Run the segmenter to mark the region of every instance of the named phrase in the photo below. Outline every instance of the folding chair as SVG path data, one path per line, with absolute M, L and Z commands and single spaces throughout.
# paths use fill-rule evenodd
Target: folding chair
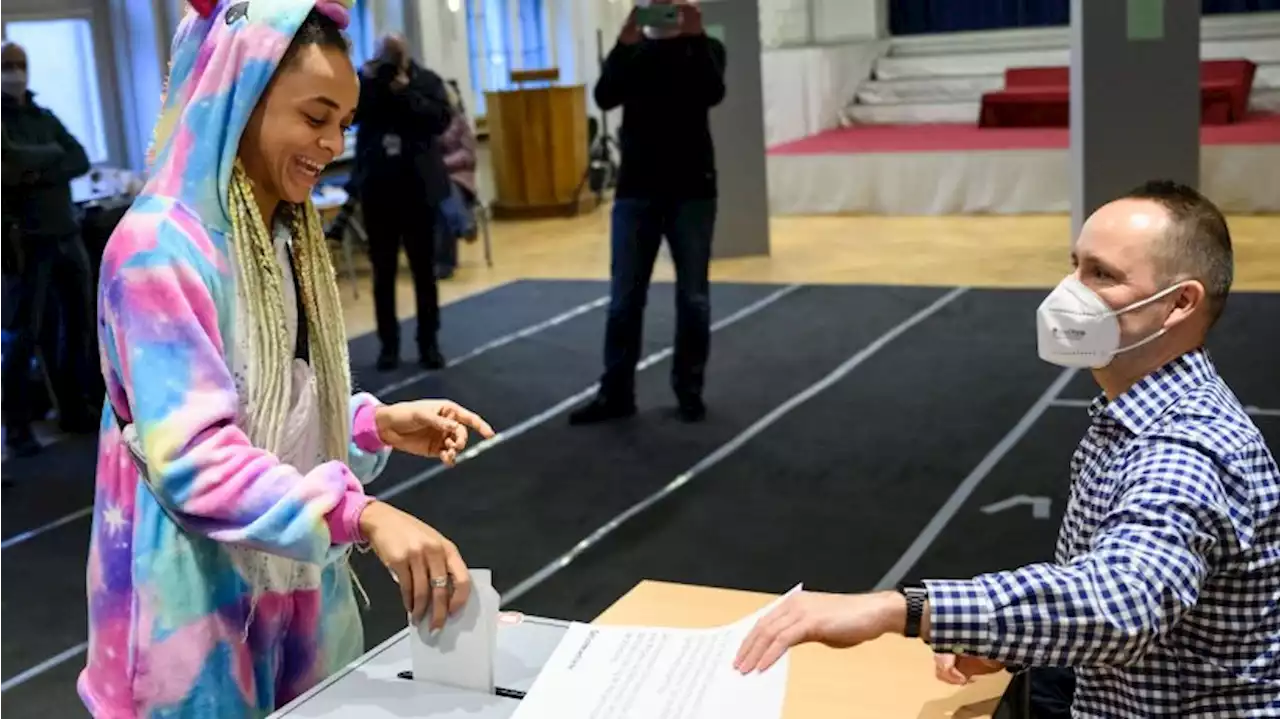
M 492 268 L 493 264 L 491 244 L 490 223 L 492 213 L 488 203 L 483 200 L 478 194 L 472 205 L 472 212 L 483 242 L 483 248 L 486 266 Z
M 353 291 L 353 297 L 359 300 L 359 289 L 354 260 L 354 250 L 350 235 L 355 234 L 361 244 L 367 245 L 368 237 L 361 218 L 356 214 L 360 204 L 342 188 L 331 186 L 324 186 L 313 197 L 313 203 L 319 213 L 340 207 L 337 215 L 325 232 L 327 238 L 337 241 L 341 248 L 346 272 Z

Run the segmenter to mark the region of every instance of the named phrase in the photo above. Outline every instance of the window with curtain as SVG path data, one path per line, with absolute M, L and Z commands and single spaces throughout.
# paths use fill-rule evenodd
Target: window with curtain
M 357 69 L 373 55 L 376 40 L 373 37 L 373 24 L 370 17 L 369 3 L 357 1 L 354 6 L 350 15 L 350 22 L 346 32 L 351 44 L 351 57 Z
M 510 73 L 513 69 L 537 69 L 551 65 L 549 43 L 544 11 L 544 0 L 467 0 L 466 7 L 467 30 L 469 43 L 472 88 L 476 97 L 474 115 L 485 114 L 484 92 L 511 88 Z
M 1215 14 L 1280 11 L 1280 0 L 1202 0 L 1202 14 Z
M 28 56 L 29 72 L 29 88 L 35 95 L 35 102 L 53 112 L 68 130 L 83 146 L 91 163 L 106 163 L 109 154 L 91 22 L 84 18 L 58 18 L 20 21 L 5 21 L 4 37 L 24 47 Z
M 891 35 L 903 35 L 1065 25 L 1069 23 L 1070 0 L 890 0 L 889 5 Z M 1202 12 L 1206 15 L 1280 10 L 1280 0 L 1201 0 Z
M 902 35 L 1064 25 L 1069 23 L 1070 0 L 889 0 L 890 31 L 892 35 Z M 1115 3 L 1123 0 L 1108 0 Z

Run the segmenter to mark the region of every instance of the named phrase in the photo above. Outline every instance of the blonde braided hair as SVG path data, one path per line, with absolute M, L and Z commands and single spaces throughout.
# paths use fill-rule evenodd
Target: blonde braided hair
M 251 356 L 248 364 L 246 432 L 255 445 L 278 455 L 291 402 L 290 384 L 294 349 L 289 343 L 284 302 L 284 276 L 274 250 L 271 234 L 254 198 L 252 185 L 238 160 L 228 190 L 236 271 L 244 297 L 250 304 L 248 315 L 254 320 L 248 329 Z M 335 271 L 317 212 L 310 201 L 289 208 L 293 257 L 305 316 L 297 319 L 308 324 L 310 362 L 316 376 L 326 459 L 347 462 L 349 453 L 350 420 L 348 406 L 351 389 L 348 351 Z

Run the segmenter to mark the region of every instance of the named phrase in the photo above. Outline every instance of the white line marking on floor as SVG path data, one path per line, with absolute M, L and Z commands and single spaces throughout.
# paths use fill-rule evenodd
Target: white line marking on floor
M 448 362 L 447 368 L 455 367 L 491 351 L 557 326 L 608 304 L 609 296 L 604 296 L 576 306 L 553 317 L 492 340 Z M 84 507 L 43 525 L 15 535 L 0 542 L 0 551 L 22 543 L 91 514 L 92 507 Z M 422 371 L 392 383 L 374 392 L 375 396 L 382 397 L 406 388 L 432 375 L 431 371 Z
M 88 646 L 88 642 L 82 642 L 14 676 L 0 684 L 0 693 L 6 692 L 67 661 L 85 652 Z
M 581 392 L 489 439 L 473 446 L 458 456 L 456 463 L 460 464 L 503 442 L 524 433 L 573 406 L 589 398 L 598 389 L 598 384 L 594 384 Z M 788 285 L 714 323 L 710 329 L 714 332 L 729 326 L 757 312 L 800 289 L 802 285 Z M 84 643 L 50 658 L 3 683 L 3 691 L 27 681 L 78 655 L 88 646 Z M 385 492 L 375 493 L 378 499 L 385 501 L 419 485 L 446 470 L 445 465 L 440 464 L 392 486 Z M 637 371 L 642 371 L 671 355 L 675 349 L 669 346 L 643 358 L 637 365 Z
M 0 542 L 0 550 L 6 549 L 31 539 L 42 534 L 90 515 L 92 511 L 92 506 L 79 509 L 53 521 L 30 530 L 15 535 Z
M 595 383 L 549 408 L 507 429 L 497 433 L 491 438 L 470 447 L 457 456 L 456 464 L 461 464 L 505 442 L 518 437 L 591 398 L 599 390 L 599 384 Z M 711 330 L 716 332 L 754 314 L 799 289 L 801 285 L 789 285 L 774 292 L 713 324 Z M 379 500 L 387 501 L 435 477 L 448 469 L 445 465 L 438 464 L 392 486 L 384 491 L 375 493 Z M 642 371 L 672 355 L 675 348 L 668 346 L 663 349 L 646 356 L 637 365 L 637 371 Z
M 1052 401 L 1049 405 L 1056 408 L 1088 409 L 1092 404 L 1093 400 L 1074 399 L 1060 398 Z
M 1088 409 L 1091 405 L 1093 400 L 1073 399 L 1060 398 L 1054 400 L 1050 405 L 1056 408 Z M 1280 417 L 1280 409 L 1264 408 L 1254 405 L 1244 405 L 1243 408 L 1248 415 L 1258 417 Z
M 453 368 L 486 353 L 564 323 L 608 304 L 609 298 L 607 295 L 582 304 L 546 320 L 526 327 L 518 331 L 499 337 L 447 362 L 446 368 Z M 376 396 L 381 397 L 406 388 L 438 372 L 434 371 L 424 370 L 387 385 L 372 393 Z
M 899 584 L 987 475 L 1030 429 L 1047 410 L 1076 373 L 1076 369 L 1065 369 L 1059 375 L 1018 422 L 964 479 L 901 557 L 888 571 L 876 586 L 878 590 L 892 589 Z
M 819 380 L 776 407 L 739 434 L 702 459 L 662 488 L 627 509 L 597 529 L 566 552 L 515 586 L 501 597 L 501 604 L 505 606 L 532 590 L 572 562 L 623 524 L 673 493 L 727 457 L 796 408 L 830 387 L 902 334 L 934 314 L 967 291 L 966 287 L 953 290 L 891 329 Z

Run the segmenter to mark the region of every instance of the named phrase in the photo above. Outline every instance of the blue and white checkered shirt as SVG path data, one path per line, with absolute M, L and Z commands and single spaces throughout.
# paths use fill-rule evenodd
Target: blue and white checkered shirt
M 929 581 L 931 644 L 939 651 L 972 654 L 1013 665 L 1074 666 L 1078 680 L 1072 714 L 1078 717 L 1280 717 L 1280 470 L 1257 429 L 1202 349 L 1185 355 L 1148 376 L 1110 403 L 1099 397 L 1089 411 L 1093 421 L 1072 459 L 1070 497 L 1059 535 L 1055 563 L 1033 565 L 963 581 Z

